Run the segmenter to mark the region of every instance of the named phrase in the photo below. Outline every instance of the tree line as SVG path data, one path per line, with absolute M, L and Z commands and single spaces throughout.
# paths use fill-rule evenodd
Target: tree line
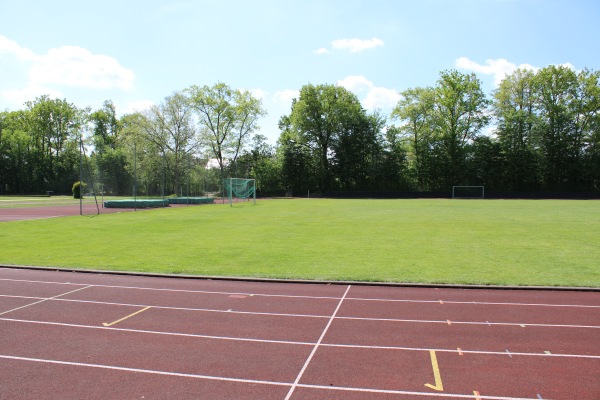
M 271 145 L 259 131 L 259 119 L 266 114 L 260 101 L 247 91 L 233 89 L 224 83 L 207 86 L 192 86 L 168 96 L 159 104 L 142 111 L 118 117 L 113 102 L 107 101 L 99 110 L 81 109 L 66 101 L 43 96 L 25 104 L 25 110 L 0 112 L 0 192 L 11 194 L 53 192 L 66 193 L 78 178 L 80 169 L 80 141 L 87 150 L 88 169 L 107 194 L 130 195 L 136 183 L 140 194 L 152 195 L 193 193 L 218 192 L 224 177 L 255 177 L 259 193 L 304 195 L 309 192 L 397 191 L 448 192 L 453 185 L 484 185 L 487 191 L 506 192 L 600 192 L 600 72 L 585 69 L 577 72 L 562 66 L 549 66 L 539 70 L 518 70 L 506 77 L 488 99 L 477 76 L 452 70 L 441 72 L 435 86 L 408 88 L 388 117 L 380 111 L 366 112 L 356 95 L 342 87 L 329 84 L 303 86 L 297 98 L 292 101 L 290 112 L 279 119 L 280 135 L 276 145 Z

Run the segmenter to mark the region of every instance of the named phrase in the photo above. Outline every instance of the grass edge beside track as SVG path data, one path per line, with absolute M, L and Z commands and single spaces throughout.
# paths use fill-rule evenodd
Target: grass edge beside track
M 472 289 L 517 290 L 572 291 L 595 292 L 600 292 L 600 287 L 545 286 L 488 285 L 462 284 L 425 283 L 415 282 L 394 282 L 370 281 L 326 280 L 293 279 L 275 278 L 247 277 L 229 276 L 215 276 L 159 273 L 132 271 L 119 271 L 86 269 L 17 265 L 12 265 L 0 264 L 0 268 L 24 270 L 51 271 L 55 271 L 87 274 L 114 275 L 138 277 L 149 277 L 179 279 L 198 280 L 210 280 L 256 282 L 283 283 L 336 285 L 371 286 L 400 287 Z

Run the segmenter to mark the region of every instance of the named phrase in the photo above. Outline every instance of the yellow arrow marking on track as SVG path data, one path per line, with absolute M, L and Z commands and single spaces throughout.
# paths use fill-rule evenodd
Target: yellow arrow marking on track
M 443 386 L 440 373 L 438 364 L 436 354 L 434 350 L 430 350 L 430 355 L 433 371 L 434 373 L 435 385 L 433 385 L 426 383 L 425 386 L 434 390 L 439 391 L 443 391 Z
M 129 315 L 113 322 L 111 323 L 103 323 L 103 326 L 108 327 L 116 324 L 123 321 L 140 313 L 147 310 L 148 309 L 152 307 L 148 306 Z

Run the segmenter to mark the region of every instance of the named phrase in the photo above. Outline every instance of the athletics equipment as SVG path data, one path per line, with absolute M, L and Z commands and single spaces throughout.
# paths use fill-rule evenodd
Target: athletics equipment
M 246 200 L 253 199 L 254 204 L 256 204 L 256 183 L 255 179 L 231 178 L 226 178 L 223 183 L 224 191 L 224 196 L 227 196 L 230 205 L 233 206 L 233 199 L 235 198 L 237 203 L 238 199 Z
M 484 186 L 452 186 L 452 199 L 484 199 Z

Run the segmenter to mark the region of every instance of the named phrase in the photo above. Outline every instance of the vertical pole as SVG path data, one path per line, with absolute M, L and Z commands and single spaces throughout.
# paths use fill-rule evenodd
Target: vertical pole
M 134 211 L 137 211 L 137 157 L 136 142 L 134 142 L 134 192 Z
M 80 134 L 80 157 L 79 162 L 80 166 L 79 177 L 79 194 L 80 212 L 80 216 L 83 215 L 82 202 L 83 193 L 83 189 L 82 184 L 83 186 L 82 177 L 83 172 L 82 159 L 82 153 L 83 149 L 82 142 L 82 134 Z
M 163 148 L 162 155 L 162 179 L 161 186 L 162 202 L 162 206 L 164 209 L 165 197 L 164 187 L 165 185 L 165 176 L 164 161 L 165 153 L 164 155 L 164 150 Z
M 187 205 L 189 206 L 190 188 L 190 171 L 191 167 L 190 162 L 190 158 L 188 158 L 187 178 Z
M 254 180 L 254 184 L 253 197 L 253 202 L 255 206 L 256 203 L 256 180 Z

